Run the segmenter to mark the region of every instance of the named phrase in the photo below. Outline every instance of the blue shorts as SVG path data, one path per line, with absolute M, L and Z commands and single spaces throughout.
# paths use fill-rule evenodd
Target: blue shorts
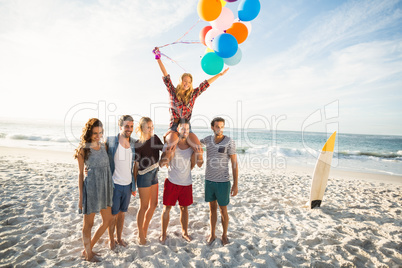
M 119 213 L 120 211 L 123 212 L 127 212 L 130 201 L 132 191 L 131 190 L 131 184 L 123 186 L 122 185 L 114 184 L 113 197 L 112 214 L 115 215 Z
M 177 131 L 178 125 L 180 123 L 173 123 L 173 125 L 168 129 L 173 131 L 175 132 L 179 132 Z M 191 124 L 189 124 L 190 132 L 191 133 L 193 133 L 191 128 Z
M 140 188 L 146 188 L 156 184 L 158 184 L 158 172 L 159 168 L 155 168 L 154 170 L 150 171 L 145 174 L 142 175 L 138 174 L 137 177 L 137 187 Z

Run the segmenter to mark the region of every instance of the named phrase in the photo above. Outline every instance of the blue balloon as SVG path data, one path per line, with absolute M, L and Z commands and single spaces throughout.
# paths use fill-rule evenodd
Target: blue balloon
M 213 43 L 213 49 L 218 56 L 222 58 L 229 58 L 235 55 L 238 49 L 238 44 L 236 38 L 232 35 L 227 33 L 223 33 L 214 38 Z
M 241 1 L 238 7 L 238 16 L 241 21 L 250 21 L 256 18 L 258 15 L 260 11 L 260 7 L 261 8 L 259 0 L 241 0 Z
M 218 56 L 215 52 L 209 52 L 205 54 L 201 60 L 201 66 L 204 72 L 210 75 L 215 75 L 221 72 L 224 66 L 224 62 L 222 58 Z
M 238 64 L 241 61 L 242 57 L 242 52 L 239 46 L 237 53 L 236 51 L 236 53 L 233 57 L 227 58 L 224 59 L 224 63 L 229 66 L 233 66 Z

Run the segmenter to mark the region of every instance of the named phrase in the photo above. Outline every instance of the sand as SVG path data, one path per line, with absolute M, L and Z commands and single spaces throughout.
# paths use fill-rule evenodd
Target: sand
M 312 169 L 305 167 L 289 167 L 285 170 L 240 169 L 239 194 L 232 199 L 228 207 L 230 219 L 229 232 L 230 245 L 222 246 L 220 238 L 208 247 L 206 240 L 209 233 L 209 206 L 204 201 L 204 169 L 195 169 L 193 173 L 194 204 L 189 207 L 189 231 L 193 241 L 188 243 L 181 238 L 178 207 L 172 209 L 167 241 L 164 246 L 159 243 L 163 180 L 167 173 L 166 169 L 160 170 L 159 205 L 151 222 L 148 234 L 148 244 L 144 246 L 137 245 L 136 215 L 139 202 L 138 197 L 132 198 L 126 218 L 123 236 L 130 244 L 126 248 L 119 246 L 112 252 L 108 247 L 107 233 L 93 249 L 101 255 L 101 263 L 95 264 L 86 262 L 80 256 L 83 249 L 81 237 L 82 215 L 78 214 L 78 192 L 77 165 L 70 154 L 57 152 L 0 147 L 0 267 L 84 267 L 294 267 L 402 267 L 402 177 L 357 173 L 335 170 L 331 171 L 328 185 L 321 208 L 311 210 L 302 207 L 308 199 Z M 96 215 L 94 229 L 100 224 L 100 216 Z M 222 229 L 218 220 L 217 235 L 221 235 Z

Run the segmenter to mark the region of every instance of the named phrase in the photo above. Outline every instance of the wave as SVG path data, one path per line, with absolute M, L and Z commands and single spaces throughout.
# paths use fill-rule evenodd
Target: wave
M 319 154 L 319 152 L 308 148 L 307 149 L 287 148 L 276 146 L 266 146 L 264 147 L 249 147 L 237 148 L 237 153 L 251 154 L 256 155 L 269 155 L 269 154 L 273 155 L 289 157 L 317 157 Z
M 48 137 L 32 135 L 25 135 L 21 134 L 7 135 L 3 133 L 0 133 L 0 138 L 5 139 L 18 140 L 37 141 L 53 142 L 57 142 L 64 143 L 69 141 L 65 138 L 59 137 Z
M 402 160 L 402 151 L 394 152 L 364 152 L 356 151 L 352 152 L 348 151 L 338 152 L 339 155 L 348 157 L 353 156 L 369 157 L 373 158 L 390 159 Z
M 264 147 L 243 147 L 237 148 L 237 153 L 240 154 L 266 155 L 270 154 L 275 155 L 289 157 L 318 157 L 320 151 L 316 151 L 310 148 L 287 148 L 276 146 L 266 146 Z M 402 151 L 392 152 L 371 152 L 349 151 L 343 151 L 339 152 L 335 152 L 334 157 L 343 158 L 355 158 L 366 159 L 368 158 L 382 160 L 391 160 L 402 161 Z
M 283 146 L 239 146 L 236 150 L 237 154 L 245 154 L 267 156 L 267 155 L 280 156 L 292 158 L 318 158 L 320 151 L 309 148 L 291 148 Z M 380 161 L 402 161 L 402 149 L 394 152 L 380 152 L 339 150 L 339 152 L 335 152 L 334 157 L 345 159 L 367 160 L 368 159 Z M 8 133 L 0 132 L 0 139 L 5 140 L 27 141 L 36 142 L 42 146 L 47 143 L 55 145 L 59 144 L 65 147 L 65 144 L 70 142 L 69 139 L 57 133 L 47 135 L 23 134 Z

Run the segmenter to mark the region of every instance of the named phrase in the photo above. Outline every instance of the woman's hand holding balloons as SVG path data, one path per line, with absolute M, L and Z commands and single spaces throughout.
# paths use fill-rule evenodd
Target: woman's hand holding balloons
M 152 51 L 155 56 L 155 59 L 158 60 L 161 58 L 161 54 L 158 47 L 155 47 L 153 51 Z

